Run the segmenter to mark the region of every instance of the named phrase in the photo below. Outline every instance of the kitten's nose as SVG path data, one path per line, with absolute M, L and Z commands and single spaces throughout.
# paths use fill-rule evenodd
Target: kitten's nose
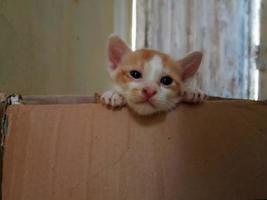
M 148 87 L 144 87 L 146 88 L 143 88 L 142 92 L 144 96 L 148 99 L 154 96 L 157 92 L 155 89 Z

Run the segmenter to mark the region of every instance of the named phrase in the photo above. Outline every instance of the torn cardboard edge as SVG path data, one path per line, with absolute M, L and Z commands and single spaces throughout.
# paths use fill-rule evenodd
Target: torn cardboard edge
M 1 195 L 0 199 L 2 200 L 2 192 L 3 172 L 3 168 L 4 150 L 4 140 L 7 129 L 7 117 L 6 110 L 8 105 L 7 104 L 7 100 L 3 101 L 3 99 L 1 99 L 0 104 L 0 131 L 1 137 L 0 154 L 0 195 Z
M 3 174 L 3 170 L 4 152 L 4 144 L 7 131 L 8 127 L 8 117 L 6 112 L 8 107 L 11 105 L 17 104 L 21 104 L 18 102 L 22 99 L 21 95 L 14 94 L 8 95 L 6 95 L 2 93 L 0 93 L 0 135 L 1 139 L 0 152 L 0 196 L 0 200 L 2 200 L 2 196 Z
M 12 105 L 15 104 L 34 104 L 38 105 L 47 104 L 74 104 L 93 103 L 97 103 L 100 96 L 99 94 L 95 94 L 95 96 L 83 95 L 24 95 L 16 94 L 6 95 L 2 93 L 0 93 L 0 103 Z
M 37 95 L 21 96 L 20 100 L 18 101 L 22 104 L 38 105 L 57 104 L 79 104 L 96 103 L 100 103 L 100 99 L 101 95 L 97 93 L 93 96 L 81 95 Z M 226 101 L 230 100 L 241 101 L 260 102 L 262 103 L 266 102 L 267 104 L 267 100 L 261 100 L 261 101 L 242 99 L 226 98 L 213 96 L 209 96 L 207 100 L 210 101 Z
M 97 93 L 96 92 L 94 96 L 78 95 L 52 95 L 54 96 L 46 95 L 40 95 L 26 96 L 22 96 L 21 100 L 19 101 L 23 104 L 34 104 L 38 105 L 47 104 L 71 104 L 96 103 L 100 103 L 100 99 L 101 95 Z M 209 96 L 207 100 L 211 101 L 226 100 L 242 100 L 240 99 L 235 99 L 225 98 L 221 97 Z M 253 100 L 248 100 L 251 101 Z
M 22 98 L 20 102 L 23 104 L 34 104 L 38 105 L 47 104 L 80 104 L 93 103 L 97 103 L 98 96 L 73 96 L 69 95 L 69 96 L 64 95 L 60 95 L 48 96 L 40 95 L 38 96 L 22 96 Z
M 94 94 L 94 96 L 90 95 L 29 95 L 13 94 L 9 95 L 2 93 L 0 93 L 0 103 L 4 103 L 8 102 L 7 104 L 11 105 L 16 104 L 44 105 L 51 104 L 77 104 L 96 103 L 100 103 L 100 100 L 101 94 L 97 93 Z M 227 100 L 244 101 L 267 103 L 267 99 L 265 100 L 257 100 L 245 99 L 231 98 L 227 98 L 215 96 L 208 96 L 207 100 L 210 101 L 223 101 Z

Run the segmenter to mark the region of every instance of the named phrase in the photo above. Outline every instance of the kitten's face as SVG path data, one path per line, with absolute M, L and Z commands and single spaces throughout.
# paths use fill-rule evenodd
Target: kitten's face
M 176 95 L 182 91 L 182 81 L 179 75 L 181 73 L 178 68 L 175 67 L 176 63 L 169 58 L 168 56 L 152 50 L 141 49 L 127 54 L 118 65 L 117 69 L 114 72 L 114 78 L 113 78 L 120 93 L 125 97 L 128 104 L 133 110 L 140 114 L 151 114 L 155 112 L 171 110 L 177 102 L 178 95 Z
M 181 98 L 179 94 L 182 94 L 183 90 L 183 81 L 188 77 L 195 73 L 198 67 L 186 68 L 188 70 L 185 70 L 184 65 L 196 64 L 199 65 L 201 58 L 201 54 L 195 53 L 194 58 L 200 58 L 200 60 L 193 59 L 191 63 L 191 57 L 186 57 L 184 60 L 176 61 L 166 54 L 154 50 L 144 49 L 133 51 L 130 50 L 124 42 L 114 35 L 109 42 L 110 74 L 115 84 L 116 89 L 123 95 L 126 100 L 129 107 L 139 114 L 146 115 L 163 111 L 167 111 L 175 107 Z

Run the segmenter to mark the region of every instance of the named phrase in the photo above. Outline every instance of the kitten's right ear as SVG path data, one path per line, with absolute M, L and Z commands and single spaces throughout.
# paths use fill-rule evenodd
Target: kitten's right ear
M 178 61 L 178 62 L 182 68 L 182 80 L 184 81 L 195 74 L 197 71 L 200 65 L 203 55 L 201 52 L 196 52 L 198 51 L 191 53 L 182 59 Z
M 122 57 L 126 54 L 130 52 L 131 52 L 131 50 L 123 40 L 121 39 L 116 35 L 112 35 L 109 37 L 108 44 L 108 51 L 109 63 L 109 67 L 111 71 L 115 69 L 121 61 Z

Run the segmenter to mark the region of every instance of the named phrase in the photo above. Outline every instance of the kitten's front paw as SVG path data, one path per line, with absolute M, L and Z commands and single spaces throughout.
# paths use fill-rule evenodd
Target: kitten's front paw
M 101 97 L 101 99 L 100 99 L 103 104 L 109 106 L 114 107 L 112 108 L 120 107 L 124 106 L 126 103 L 125 98 L 120 94 L 116 91 L 114 90 L 111 90 L 104 92 Z
M 202 91 L 200 90 L 196 90 L 198 91 L 184 91 L 183 96 L 183 100 L 184 102 L 193 103 L 198 103 L 202 102 L 206 100 L 208 96 Z

